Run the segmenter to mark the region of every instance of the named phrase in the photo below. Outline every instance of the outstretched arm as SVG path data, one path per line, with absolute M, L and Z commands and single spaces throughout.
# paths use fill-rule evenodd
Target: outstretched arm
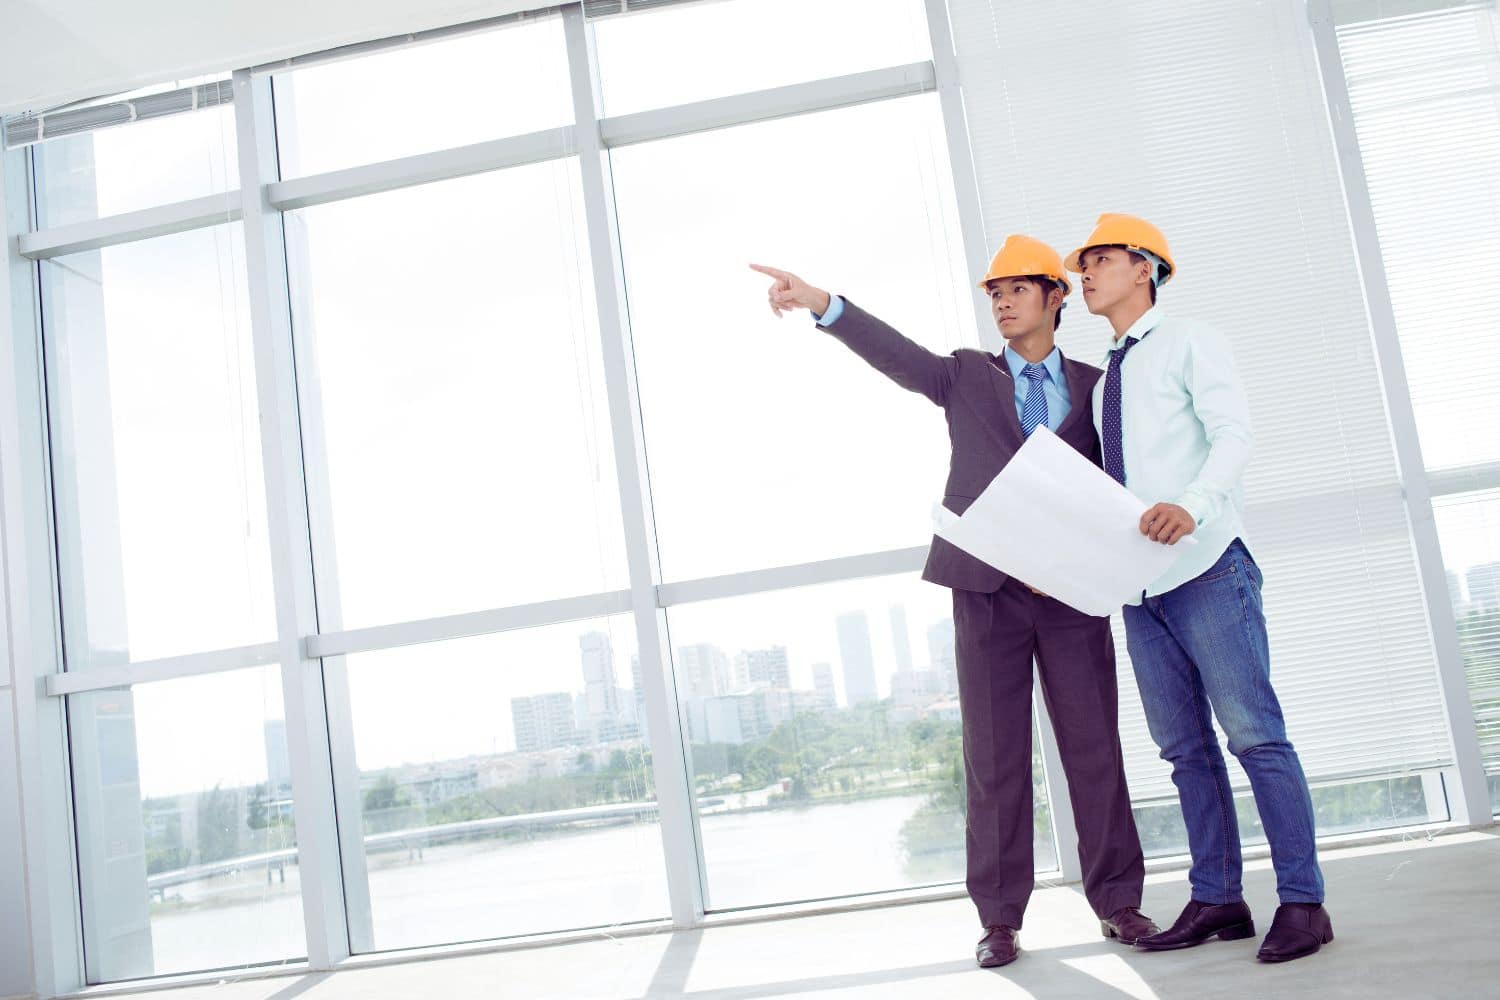
M 800 308 L 808 309 L 820 327 L 842 342 L 872 366 L 906 389 L 921 393 L 937 405 L 944 406 L 956 376 L 958 360 L 954 355 L 940 356 L 905 337 L 887 324 L 850 302 L 811 285 L 792 273 L 752 263 L 750 268 L 775 279 L 768 292 L 769 306 L 777 317 Z

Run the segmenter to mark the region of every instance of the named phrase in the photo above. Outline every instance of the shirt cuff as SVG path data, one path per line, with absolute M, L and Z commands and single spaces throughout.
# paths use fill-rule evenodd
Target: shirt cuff
M 1187 511 L 1194 521 L 1195 528 L 1203 525 L 1208 516 L 1210 505 L 1201 497 L 1195 493 L 1190 492 L 1176 499 L 1173 503 Z
M 821 316 L 813 314 L 813 318 L 816 324 L 821 327 L 831 326 L 840 318 L 844 309 L 843 299 L 837 295 L 830 295 L 830 304 L 825 313 Z

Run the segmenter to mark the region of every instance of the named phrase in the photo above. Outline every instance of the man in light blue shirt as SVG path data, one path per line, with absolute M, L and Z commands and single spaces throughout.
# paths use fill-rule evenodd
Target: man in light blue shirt
M 1211 724 L 1215 716 L 1248 777 L 1271 851 L 1280 904 L 1257 957 L 1274 963 L 1310 955 L 1333 938 L 1314 838 L 1314 813 L 1306 777 L 1290 741 L 1270 677 L 1268 640 L 1261 599 L 1262 574 L 1243 539 L 1241 476 L 1249 458 L 1251 442 L 1247 403 L 1225 337 L 1201 324 L 1169 318 L 1156 306 L 1157 291 L 1176 271 L 1165 238 L 1153 225 L 1132 216 L 1105 214 L 1085 244 L 1065 264 L 1080 275 L 1086 307 L 1109 320 L 1116 334 L 1093 399 L 1106 472 L 1150 506 L 1140 520 L 1141 533 L 1166 545 L 1194 535 L 1172 567 L 1123 608 L 1127 644 L 1152 738 L 1173 769 L 1192 854 L 1191 899 L 1171 929 L 1136 942 L 1142 950 L 1168 950 L 1255 935 L 1250 910 L 1243 900 L 1238 825 L 1227 769 Z

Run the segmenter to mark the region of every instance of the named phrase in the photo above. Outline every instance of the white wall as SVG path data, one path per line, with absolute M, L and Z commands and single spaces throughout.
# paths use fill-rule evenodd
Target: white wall
M 33 991 L 33 977 L 30 950 L 29 922 L 24 889 L 24 867 L 21 843 L 20 804 L 13 689 L 8 684 L 0 689 L 0 997 L 25 996 Z M 2 667 L 5 679 L 9 681 L 9 666 L 7 662 Z
M 213 4 L 181 0 L 137 0 L 128 4 L 108 0 L 9 0 L 0 7 L 0 115 L 46 110 L 67 102 L 204 74 L 217 73 L 348 44 L 550 6 L 545 0 L 428 0 L 420 4 L 404 0 L 242 0 Z

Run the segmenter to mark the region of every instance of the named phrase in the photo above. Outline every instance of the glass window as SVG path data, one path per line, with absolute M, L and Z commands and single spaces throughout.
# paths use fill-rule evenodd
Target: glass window
M 45 141 L 35 146 L 40 228 L 59 226 L 233 190 L 238 187 L 236 130 L 232 105 L 223 105 Z M 213 82 L 213 78 L 179 81 L 172 86 L 120 95 L 116 101 L 148 93 Z
M 273 78 L 282 177 L 295 177 L 563 126 L 574 121 L 569 69 L 560 17 L 552 16 L 487 31 L 299 69 Z
M 576 161 L 556 161 L 315 207 L 287 215 L 295 320 L 303 346 L 303 424 L 318 573 L 321 627 L 326 631 L 538 601 L 626 587 L 620 509 L 582 215 Z
M 748 269 L 749 261 L 781 267 L 862 305 L 937 353 L 977 344 L 937 99 L 927 95 L 632 146 L 612 152 L 622 246 L 662 568 L 668 579 L 691 578 L 927 543 L 932 531 L 931 511 L 941 497 L 950 452 L 942 411 L 924 398 L 899 388 L 813 324 L 805 313 L 776 320 L 765 303 L 768 279 Z M 766 150 L 814 150 L 817 156 L 767 155 Z
M 723 2 L 686 4 L 635 16 L 608 17 L 595 22 L 596 49 L 605 114 L 618 115 L 926 60 L 932 57 L 928 29 L 922 0 L 727 0 Z M 661 72 L 663 60 L 670 60 L 673 72 Z
M 1482 756 L 1496 813 L 1500 815 L 1500 490 L 1485 490 L 1436 498 L 1434 512 L 1447 572 L 1447 583 L 1456 619 Z
M 136 661 L 268 641 L 275 636 L 254 366 L 240 227 L 238 223 L 50 259 L 41 265 L 44 325 L 68 669 Z
M 962 746 L 950 592 L 905 575 L 683 605 L 668 610 L 679 698 L 689 731 L 710 909 L 717 910 L 962 881 L 966 873 Z M 1035 867 L 1044 872 L 1057 867 L 1046 788 L 1033 739 Z
M 656 919 L 669 914 L 659 823 L 643 726 L 644 711 L 631 619 L 621 616 L 349 656 L 347 662 L 358 764 L 359 797 L 373 941 L 354 941 L 358 952 Z M 360 871 L 359 859 L 346 859 L 345 874 Z
M 297 959 L 306 951 L 292 809 L 293 801 L 279 668 L 265 667 L 72 695 L 68 700 L 87 974 L 91 983 Z
M 1453 9 L 1341 28 L 1339 34 L 1350 98 L 1425 465 L 1431 471 L 1500 461 L 1500 356 L 1493 348 L 1492 332 L 1500 322 L 1500 279 L 1486 266 L 1500 251 L 1500 106 L 1492 92 L 1500 73 L 1500 22 L 1492 7 L 1455 5 Z
M 1423 775 L 1392 775 L 1378 779 L 1315 785 L 1309 790 L 1314 807 L 1316 832 L 1319 838 L 1384 829 L 1446 822 L 1449 818 L 1441 777 L 1430 771 L 1426 778 L 1434 782 L 1435 796 L 1428 798 L 1428 784 Z M 1179 801 L 1175 798 L 1135 805 L 1133 812 L 1145 855 L 1148 859 L 1189 854 L 1186 830 Z M 1268 840 L 1252 793 L 1248 790 L 1234 794 L 1240 840 L 1244 846 L 1264 846 Z

